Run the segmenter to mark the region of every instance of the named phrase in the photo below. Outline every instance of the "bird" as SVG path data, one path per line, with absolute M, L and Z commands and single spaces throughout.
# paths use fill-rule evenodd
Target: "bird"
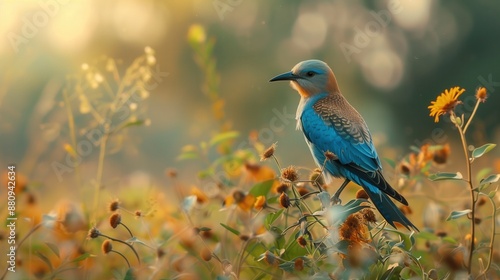
M 313 59 L 300 62 L 293 67 L 291 71 L 276 76 L 269 81 L 290 81 L 292 88 L 300 94 L 300 101 L 296 113 L 297 129 L 302 131 L 317 166 L 322 169 L 326 181 L 331 183 L 332 177 L 345 179 L 333 197 L 331 201 L 340 201 L 339 196 L 348 183 L 352 181 L 363 188 L 376 208 L 384 218 L 392 227 L 396 228 L 395 221 L 410 230 L 419 230 L 416 226 L 407 218 L 390 198 L 391 197 L 404 205 L 408 206 L 407 200 L 391 186 L 383 176 L 381 163 L 373 143 L 371 134 L 365 121 L 358 111 L 350 104 L 341 92 L 332 69 L 324 61 Z

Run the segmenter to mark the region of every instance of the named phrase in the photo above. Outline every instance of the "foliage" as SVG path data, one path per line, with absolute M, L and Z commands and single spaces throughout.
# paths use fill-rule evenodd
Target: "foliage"
M 282 165 L 278 155 L 283 152 L 274 143 L 268 148 L 251 134 L 248 140 L 241 140 L 243 134 L 230 128 L 230 122 L 223 113 L 224 103 L 219 91 L 219 82 L 213 50 L 215 40 L 207 39 L 204 28 L 196 24 L 189 31 L 188 38 L 204 78 L 203 89 L 213 108 L 213 117 L 220 125 L 212 135 L 200 143 L 184 145 L 179 154 L 179 164 L 189 160 L 199 164 L 200 171 L 195 174 L 169 169 L 167 173 L 170 185 L 166 188 L 143 186 L 139 189 L 123 185 L 118 192 L 107 194 L 114 197 L 104 208 L 101 202 L 105 155 L 110 152 L 107 145 L 130 127 L 149 123 L 138 109 L 138 103 L 148 97 L 151 67 L 155 64 L 154 51 L 149 48 L 129 66 L 122 76 L 115 59 L 105 58 L 92 65 L 84 64 L 81 72 L 71 77 L 63 94 L 64 106 L 69 120 L 67 152 L 76 159 L 77 133 L 75 117 L 88 121 L 86 129 L 102 129 L 94 188 L 93 199 L 83 198 L 80 203 L 64 202 L 55 206 L 55 210 L 32 221 L 17 245 L 18 254 L 34 253 L 31 265 L 19 264 L 18 269 L 23 276 L 47 279 L 65 278 L 168 279 L 450 279 L 467 274 L 475 278 L 499 278 L 499 266 L 494 262 L 498 199 L 497 188 L 500 174 L 491 174 L 492 168 L 485 168 L 472 177 L 472 165 L 486 157 L 496 145 L 487 144 L 471 150 L 466 140 L 466 132 L 482 99 L 478 98 L 476 107 L 469 117 L 455 115 L 455 107 L 460 105 L 457 94 L 432 104 L 436 119 L 449 113 L 452 123 L 459 133 L 466 162 L 466 172 L 443 172 L 451 155 L 450 144 L 413 147 L 411 152 L 399 160 L 387 160 L 396 176 L 397 188 L 414 206 L 400 208 L 422 229 L 418 233 L 388 227 L 386 222 L 380 220 L 366 195 L 361 190 L 343 204 L 331 199 L 332 186 L 325 184 L 321 170 Z M 450 195 L 449 201 L 436 193 L 444 183 L 456 188 L 467 187 L 470 197 L 466 207 L 459 206 L 462 201 Z M 80 207 L 87 200 L 94 202 L 91 207 Z M 34 200 L 28 205 L 40 213 Z M 180 175 L 189 176 L 189 182 L 180 179 Z M 32 195 L 28 188 L 23 195 L 28 198 Z M 420 226 L 417 217 L 424 217 Z

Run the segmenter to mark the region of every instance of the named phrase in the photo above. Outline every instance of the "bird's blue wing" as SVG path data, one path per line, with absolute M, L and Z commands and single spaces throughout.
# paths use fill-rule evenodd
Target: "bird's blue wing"
M 380 194 L 385 193 L 408 206 L 406 199 L 390 186 L 381 173 L 381 165 L 366 124 L 357 111 L 348 104 L 341 95 L 338 101 L 335 96 L 329 95 L 325 97 L 319 96 L 316 100 L 312 99 L 305 105 L 300 118 L 302 130 L 317 164 L 324 167 L 333 176 L 346 178 L 370 190 L 371 194 Z M 326 161 L 325 152 L 332 152 L 337 159 Z
M 354 164 L 366 172 L 375 172 L 381 170 L 381 165 L 366 124 L 360 115 L 348 104 L 344 104 L 345 99 L 336 100 L 334 96 L 328 96 L 318 100 L 311 100 L 306 105 L 302 113 L 301 118 L 302 129 L 308 141 L 314 144 L 316 148 L 323 152 L 329 151 L 335 154 L 343 165 Z M 346 108 L 342 107 L 349 106 Z

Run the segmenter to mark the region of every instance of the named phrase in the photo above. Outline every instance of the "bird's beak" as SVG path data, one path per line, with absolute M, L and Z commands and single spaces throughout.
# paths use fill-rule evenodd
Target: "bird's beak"
M 279 81 L 287 80 L 294 81 L 295 81 L 300 78 L 300 77 L 296 75 L 291 71 L 284 73 L 276 76 L 270 80 L 270 82 Z

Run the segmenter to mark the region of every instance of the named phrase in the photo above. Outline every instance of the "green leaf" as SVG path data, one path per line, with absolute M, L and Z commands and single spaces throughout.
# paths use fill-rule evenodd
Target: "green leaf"
M 240 232 L 237 230 L 229 226 L 222 223 L 219 224 L 228 230 L 232 233 L 238 236 L 240 235 Z
M 496 196 L 497 190 L 493 190 L 488 193 L 488 197 L 492 199 Z
M 415 235 L 416 237 L 417 238 L 430 241 L 439 240 L 439 237 L 435 235 L 436 234 L 429 232 L 423 231 L 421 232 L 420 232 Z
M 477 178 L 481 178 L 481 180 L 485 178 L 486 176 L 492 172 L 492 168 L 486 167 L 487 168 L 482 168 L 482 169 L 478 171 L 475 177 Z
M 186 145 L 181 148 L 181 153 L 177 158 L 177 160 L 194 159 L 199 157 L 199 152 L 197 147 L 193 145 Z
M 497 182 L 500 178 L 500 174 L 492 174 L 485 178 L 480 181 L 480 185 L 482 186 L 483 185 L 489 184 Z
M 407 251 L 410 251 L 414 244 L 414 239 L 411 238 L 411 236 L 403 233 L 399 231 L 392 229 L 384 229 L 387 231 L 393 232 L 399 235 L 402 241 L 396 244 L 397 246 L 402 248 Z M 401 244 L 402 246 L 398 245 Z M 411 241 L 413 240 L 413 242 Z
M 45 263 L 46 263 L 49 268 L 49 269 L 52 273 L 53 270 L 53 267 L 51 262 L 46 256 L 41 253 L 37 251 L 35 251 L 34 254 L 38 257 Z
M 457 219 L 468 214 L 472 212 L 472 210 L 470 209 L 465 209 L 467 210 L 457 211 L 452 211 L 450 215 L 448 216 L 447 221 Z
M 59 249 L 55 244 L 47 242 L 44 243 L 52 250 L 52 252 L 59 258 L 60 258 L 60 254 Z
M 437 172 L 439 173 L 430 174 L 428 178 L 433 181 L 446 180 L 462 180 L 463 178 L 462 174 L 459 172 L 454 173 L 442 172 Z
M 129 268 L 126 273 L 123 279 L 126 280 L 132 280 L 136 279 L 136 278 L 133 273 L 133 269 L 131 268 Z
M 89 253 L 85 253 L 81 255 L 72 260 L 70 261 L 72 262 L 76 262 L 74 263 L 82 261 L 90 257 L 94 257 L 96 256 Z
M 235 131 L 227 131 L 229 132 L 220 133 L 216 135 L 210 140 L 209 144 L 210 146 L 214 146 L 219 144 L 225 141 L 233 139 L 238 137 L 239 136 L 239 132 Z
M 384 157 L 384 161 L 386 161 L 389 166 L 393 169 L 395 169 L 396 165 L 396 163 L 393 159 L 385 158 Z
M 282 214 L 282 212 L 286 209 L 282 209 L 274 213 L 271 213 L 267 214 L 264 220 L 264 226 L 267 228 L 265 229 L 269 229 L 276 219 L 278 219 Z
M 128 127 L 135 126 L 139 126 L 145 123 L 145 121 L 143 120 L 136 120 L 134 121 L 130 121 L 128 122 L 119 129 L 122 129 Z
M 496 147 L 496 144 L 489 143 L 473 150 L 472 155 L 473 158 L 478 158 L 485 154 L 486 153 L 490 151 L 495 147 Z
M 250 190 L 249 193 L 255 197 L 260 196 L 266 196 L 269 192 L 271 189 L 274 182 L 274 180 L 272 179 L 270 180 L 269 180 L 255 184 Z
M 293 261 L 289 261 L 282 263 L 278 265 L 278 267 L 285 271 L 290 273 L 294 272 L 295 268 L 295 262 Z

